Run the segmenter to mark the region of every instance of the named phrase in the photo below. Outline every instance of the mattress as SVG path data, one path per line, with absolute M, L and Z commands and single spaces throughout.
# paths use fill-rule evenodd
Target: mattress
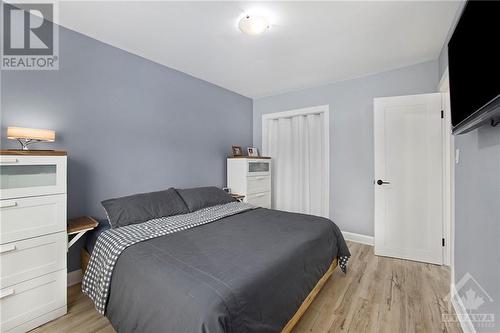
M 109 318 L 114 328 L 120 332 L 181 332 L 204 333 L 267 333 L 280 332 L 327 270 L 334 259 L 349 256 L 349 251 L 338 227 L 330 220 L 315 216 L 258 208 L 186 230 L 144 241 L 129 247 L 120 254 L 112 275 L 108 303 L 105 315 Z M 109 227 L 104 223 L 88 237 L 87 248 L 92 251 L 96 238 Z

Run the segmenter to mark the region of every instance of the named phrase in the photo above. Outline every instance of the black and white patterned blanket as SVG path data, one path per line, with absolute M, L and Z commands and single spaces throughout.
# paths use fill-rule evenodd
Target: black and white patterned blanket
M 245 203 L 235 202 L 222 205 L 214 206 L 199 210 L 192 213 L 154 219 L 143 223 L 131 225 L 105 231 L 99 237 L 94 248 L 93 252 L 82 282 L 82 289 L 83 293 L 90 297 L 94 303 L 97 311 L 103 315 L 105 312 L 111 279 L 114 267 L 120 255 L 127 247 L 143 241 L 195 227 L 218 220 L 225 217 L 256 208 L 255 206 Z

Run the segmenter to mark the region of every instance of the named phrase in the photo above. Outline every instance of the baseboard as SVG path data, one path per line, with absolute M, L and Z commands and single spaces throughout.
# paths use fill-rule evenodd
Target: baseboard
M 374 244 L 374 238 L 375 237 L 366 235 L 342 231 L 342 233 L 345 239 L 354 242 L 373 246 Z
M 461 300 L 456 291 L 454 284 L 451 287 L 451 302 L 456 314 L 461 314 L 458 316 L 463 333 L 476 333 L 476 331 Z
M 68 273 L 67 276 L 67 285 L 68 287 L 79 283 L 82 281 L 82 270 L 80 269 Z

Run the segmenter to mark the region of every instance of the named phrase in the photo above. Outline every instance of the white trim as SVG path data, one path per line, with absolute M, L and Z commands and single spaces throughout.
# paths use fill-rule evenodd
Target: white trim
M 462 302 L 456 291 L 455 286 L 453 283 L 451 286 L 451 302 L 455 311 L 455 314 L 461 314 L 458 317 L 460 321 L 460 325 L 464 333 L 476 333 L 476 331 L 474 327 Z M 465 316 L 468 318 L 463 318 L 463 316 Z
M 438 89 L 442 94 L 442 110 L 444 111 L 443 132 L 443 185 L 444 193 L 443 203 L 444 205 L 443 210 L 444 214 L 443 219 L 443 238 L 445 239 L 446 245 L 443 249 L 443 261 L 444 265 L 453 266 L 452 263 L 454 244 L 453 231 L 454 233 L 453 204 L 454 174 L 454 160 L 453 156 L 454 148 L 454 138 L 451 133 L 451 115 L 449 95 L 449 84 L 448 69 L 447 67 L 440 80 Z
M 449 80 L 448 67 L 446 67 L 440 79 L 438 86 L 438 91 L 441 92 L 448 92 L 449 90 Z
M 77 284 L 81 282 L 82 280 L 82 270 L 80 269 L 68 273 L 67 276 L 67 286 L 69 287 Z
M 262 141 L 262 152 L 264 157 L 268 150 L 267 143 L 267 124 L 268 120 L 293 117 L 301 115 L 316 114 L 322 114 L 324 119 L 323 125 L 324 127 L 324 145 L 325 167 L 325 177 L 324 182 L 326 185 L 325 202 L 326 216 L 331 218 L 330 206 L 330 202 L 332 199 L 330 188 L 330 122 L 329 118 L 330 110 L 330 106 L 328 105 L 322 105 L 286 111 L 264 114 L 262 116 L 262 125 L 261 129 L 262 135 L 261 137 Z
M 290 111 L 284 111 L 272 113 L 263 114 L 262 117 L 263 120 L 267 120 L 283 118 L 289 118 L 301 115 L 316 114 L 321 113 L 328 112 L 329 108 L 329 105 L 319 105 L 321 106 L 316 106 L 298 109 L 288 110 Z
M 345 239 L 346 240 L 350 241 L 367 245 L 374 246 L 374 238 L 375 237 L 366 235 L 354 233 L 350 232 L 342 231 L 342 233 Z
M 443 95 L 443 109 L 445 113 L 444 131 L 444 163 L 445 191 L 444 206 L 445 210 L 443 229 L 443 237 L 445 238 L 447 246 L 443 250 L 443 254 L 444 264 L 450 266 L 451 273 L 450 276 L 450 285 L 455 284 L 454 258 L 455 240 L 455 216 L 454 212 L 455 202 L 455 152 L 454 137 L 451 133 L 451 115 L 449 95 L 449 81 L 448 68 L 446 68 L 440 80 L 438 89 Z

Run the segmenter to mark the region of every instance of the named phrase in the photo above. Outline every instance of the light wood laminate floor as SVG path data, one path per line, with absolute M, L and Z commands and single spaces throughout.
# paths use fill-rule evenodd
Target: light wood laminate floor
M 434 265 L 396 259 L 374 256 L 373 247 L 349 242 L 349 246 L 352 256 L 349 262 L 349 270 L 346 276 L 337 268 L 295 328 L 294 333 L 317 332 L 387 332 L 391 333 L 402 332 L 462 332 L 458 324 L 444 324 L 441 320 L 441 313 L 454 313 L 447 297 L 449 289 L 450 274 L 448 268 Z M 107 319 L 96 312 L 90 300 L 80 292 L 80 284 L 68 288 L 68 314 L 33 331 L 38 333 L 57 332 L 85 333 L 90 332 L 115 332 Z

